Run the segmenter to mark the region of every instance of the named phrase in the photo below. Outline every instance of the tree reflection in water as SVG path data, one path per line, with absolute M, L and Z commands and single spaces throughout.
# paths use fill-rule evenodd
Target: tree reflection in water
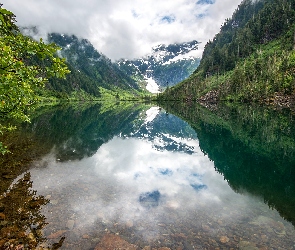
M 47 223 L 45 216 L 41 214 L 41 208 L 50 201 L 44 197 L 36 195 L 36 191 L 32 189 L 31 173 L 25 173 L 23 177 L 10 187 L 5 193 L 0 196 L 0 249 L 8 250 L 13 249 L 21 250 L 22 249 L 57 249 L 61 247 L 64 237 L 61 238 L 59 242 L 54 244 L 50 247 L 46 247 L 46 239 L 43 235 L 42 230 Z

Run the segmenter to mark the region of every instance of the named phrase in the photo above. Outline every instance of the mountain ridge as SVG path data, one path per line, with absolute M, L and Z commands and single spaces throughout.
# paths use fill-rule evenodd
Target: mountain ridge
M 233 14 L 231 18 L 226 19 L 219 32 L 215 37 L 206 44 L 201 61 L 199 66 L 190 77 L 180 83 L 162 95 L 160 99 L 187 100 L 201 100 L 207 102 L 216 102 L 216 100 L 247 102 L 254 102 L 273 103 L 275 99 L 280 96 L 290 96 L 287 106 L 290 106 L 295 92 L 295 36 L 294 32 L 295 28 L 295 0 L 260 0 L 256 1 L 248 0 L 243 0 Z
M 67 75 L 65 79 L 50 78 L 46 86 L 45 90 L 40 89 L 39 96 L 52 96 L 63 99 L 72 98 L 85 99 L 101 98 L 106 94 L 109 96 L 118 97 L 121 95 L 137 96 L 141 95 L 144 91 L 137 83 L 134 79 L 132 79 L 119 69 L 115 63 L 112 63 L 110 59 L 96 50 L 89 40 L 72 35 L 56 33 L 49 33 L 45 39 L 47 43 L 54 43 L 59 46 L 58 56 L 66 59 L 66 63 L 71 72 Z M 39 31 L 37 27 L 21 28 L 22 33 L 33 38 L 39 36 Z
M 193 54 L 198 48 L 199 43 L 195 40 L 189 42 L 169 44 L 170 45 L 160 44 L 152 48 L 152 52 L 140 58 L 131 60 L 125 59 L 121 59 L 116 62 L 121 70 L 134 79 L 146 82 L 147 88 L 152 88 L 155 94 L 161 90 L 159 89 L 164 89 L 169 86 L 172 86 L 188 77 L 199 65 L 200 58 L 199 58 Z
M 116 91 L 121 89 L 132 92 L 141 90 L 137 83 L 118 68 L 116 64 L 112 63 L 111 60 L 104 55 L 98 52 L 87 39 L 80 39 L 73 35 L 71 36 L 63 34 L 52 33 L 48 35 L 49 42 L 54 42 L 63 49 L 60 52 L 60 56 L 64 57 L 71 66 L 77 71 L 76 74 L 80 74 L 83 73 L 90 80 L 87 85 L 82 89 L 96 96 L 100 96 L 101 92 L 99 88 Z M 53 81 L 49 82 L 53 85 Z M 92 84 L 89 84 L 91 80 Z
M 55 33 L 49 33 L 46 39 L 48 43 L 55 43 L 62 49 L 58 52 L 58 56 L 66 59 L 67 64 L 71 72 L 66 79 L 61 79 L 51 78 L 46 86 L 46 91 L 40 91 L 39 95 L 51 95 L 60 98 L 67 98 L 77 92 L 96 98 L 101 98 L 106 93 L 110 93 L 116 97 L 122 92 L 126 91 L 131 93 L 131 95 L 138 96 L 139 93 L 158 93 L 168 87 L 172 86 L 188 77 L 199 65 L 200 58 L 195 55 L 198 48 L 198 41 L 194 40 L 189 42 L 170 44 L 168 45 L 160 44 L 152 48 L 152 52 L 140 58 L 132 60 L 124 59 L 113 62 L 106 56 L 96 50 L 89 40 L 78 37 L 74 35 Z M 28 28 L 22 28 L 22 32 L 31 37 L 38 37 L 39 31 L 37 27 L 30 27 Z

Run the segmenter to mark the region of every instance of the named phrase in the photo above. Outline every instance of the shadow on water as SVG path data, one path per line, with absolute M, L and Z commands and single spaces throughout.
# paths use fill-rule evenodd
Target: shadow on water
M 48 111 L 40 115 L 35 119 L 33 119 L 31 124 L 27 124 L 26 129 L 35 134 L 36 138 L 44 143 L 50 148 L 54 147 L 57 157 L 60 161 L 79 160 L 85 157 L 89 157 L 93 155 L 101 145 L 113 138 L 113 136 L 125 131 L 129 129 L 129 125 L 133 122 L 142 110 L 143 105 L 137 104 L 127 103 L 124 105 L 117 105 L 111 108 L 105 109 L 100 102 L 96 104 L 83 109 L 70 106 L 56 108 Z
M 0 177 L 1 181 L 0 188 L 1 193 L 5 192 L 11 184 L 14 178 L 21 174 L 28 169 L 32 161 L 39 159 L 54 149 L 57 157 L 59 161 L 64 161 L 80 159 L 93 155 L 102 144 L 113 138 L 113 136 L 125 131 L 129 132 L 129 126 L 146 106 L 139 104 L 135 104 L 126 102 L 122 105 L 116 104 L 106 107 L 104 103 L 96 103 L 91 105 L 79 106 L 64 105 L 52 107 L 44 107 L 36 109 L 35 113 L 31 115 L 32 118 L 30 123 L 18 124 L 11 125 L 17 125 L 18 129 L 14 131 L 0 135 L 0 140 L 6 145 L 11 152 L 0 157 Z M 7 121 L 1 121 L 2 124 Z
M 265 203 L 278 211 L 283 218 L 295 225 L 295 116 L 288 110 L 275 111 L 267 108 L 242 105 L 243 106 L 227 106 L 223 104 L 218 106 L 218 108 L 211 111 L 197 104 L 190 105 L 182 103 L 166 103 L 163 107 L 170 112 L 180 117 L 188 122 L 197 133 L 201 149 L 214 163 L 216 171 L 222 174 L 228 183 L 235 192 L 242 193 L 248 192 L 263 198 Z
M 263 108 L 244 106 L 220 106 L 212 112 L 198 105 L 188 106 L 180 103 L 163 107 L 169 112 L 175 114 L 188 122 L 191 126 L 168 113 L 158 112 L 159 108 L 155 107 L 155 116 L 149 120 L 145 116 L 150 107 L 138 104 L 115 105 L 107 108 L 100 103 L 82 107 L 64 106 L 40 110 L 35 113 L 30 124 L 25 124 L 22 129 L 6 139 L 14 153 L 0 158 L 0 220 L 1 244 L 28 245 L 37 246 L 47 241 L 41 232 L 47 221 L 41 210 L 42 206 L 52 209 L 56 208 L 58 216 L 51 218 L 50 224 L 52 228 L 45 229 L 47 237 L 56 241 L 50 249 L 58 249 L 62 245 L 66 250 L 76 242 L 86 247 L 85 239 L 90 236 L 86 234 L 76 239 L 75 234 L 84 220 L 81 216 L 71 218 L 72 209 L 69 205 L 70 198 L 80 208 L 86 208 L 87 215 L 91 215 L 91 207 L 84 206 L 86 201 L 90 204 L 95 204 L 93 211 L 102 210 L 93 216 L 97 221 L 94 231 L 97 239 L 102 238 L 110 209 L 116 208 L 120 193 L 126 191 L 127 197 L 122 194 L 119 212 L 122 204 L 128 204 L 129 196 L 133 194 L 132 187 L 142 187 L 142 181 L 149 183 L 149 177 L 162 177 L 157 179 L 175 179 L 175 174 L 179 174 L 181 182 L 185 179 L 189 183 L 189 187 L 181 186 L 190 190 L 183 198 L 188 201 L 192 194 L 191 189 L 197 192 L 211 190 L 200 179 L 198 173 L 190 174 L 188 180 L 184 171 L 182 180 L 182 167 L 169 168 L 165 164 L 159 168 L 146 166 L 147 175 L 141 175 L 144 168 L 130 168 L 133 178 L 129 179 L 115 173 L 125 173 L 121 167 L 122 160 L 129 151 L 125 138 L 145 138 L 156 150 L 149 158 L 173 156 L 172 161 L 177 162 L 181 161 L 180 157 L 191 155 L 202 160 L 203 155 L 195 144 L 186 144 L 185 140 L 175 140 L 181 138 L 186 138 L 199 139 L 198 143 L 201 149 L 214 163 L 215 170 L 223 175 L 232 189 L 238 193 L 249 193 L 264 198 L 265 203 L 274 208 L 287 220 L 295 224 L 295 159 L 294 155 L 295 141 L 295 127 L 294 116 L 287 111 L 274 111 Z M 171 212 L 165 214 L 172 223 L 174 219 L 172 215 L 177 212 L 178 203 L 173 199 L 163 208 L 162 203 L 170 197 L 162 195 L 162 190 L 153 182 L 150 188 L 139 190 L 135 200 L 139 205 L 135 213 L 163 209 Z M 116 159 L 116 164 L 109 169 L 103 165 L 104 156 L 94 154 L 104 144 L 115 152 L 122 150 Z M 69 185 L 59 189 L 54 181 L 46 180 L 50 190 L 45 190 L 41 170 L 45 176 L 56 175 L 56 180 L 68 178 Z M 199 215 L 195 221 L 188 217 L 190 223 L 197 223 L 198 232 L 203 232 L 205 236 L 213 235 Z M 54 222 L 72 222 L 75 218 L 76 227 L 68 226 L 67 238 L 63 245 L 65 227 Z M 127 218 L 127 222 L 123 226 L 127 236 L 136 224 L 136 220 Z M 45 196 L 38 196 L 32 188 L 31 175 L 27 172 L 30 167 L 35 186 L 38 181 L 44 190 L 35 188 Z M 55 158 L 46 166 L 40 161 L 35 161 L 48 154 Z M 130 145 L 136 149 L 144 141 L 138 140 L 129 140 Z M 73 180 L 71 173 L 76 171 L 86 175 Z M 118 227 L 109 217 L 111 229 Z M 212 168 L 211 162 L 206 157 L 213 173 L 219 176 Z M 53 199 L 47 207 L 49 193 Z M 157 228 L 165 224 L 155 221 Z M 102 167 L 96 168 L 98 158 Z M 150 215 L 143 220 L 148 224 Z M 96 243 L 88 240 L 89 247 Z M 137 242 L 135 233 L 131 241 Z M 157 235 L 150 231 L 152 239 Z M 228 241 L 218 235 L 219 240 Z M 96 157 L 91 169 L 92 158 Z M 108 175 L 100 176 L 100 171 Z M 171 181 L 171 187 L 177 184 Z M 97 178 L 90 178 L 94 173 Z M 169 244 L 176 244 L 173 239 Z M 182 219 L 187 217 L 180 213 Z M 80 164 L 69 164 L 75 161 Z M 91 196 L 93 190 L 98 190 Z M 98 202 L 100 195 L 102 203 Z M 239 225 L 247 224 L 242 221 Z M 179 237 L 173 232 L 174 237 Z M 157 166 L 156 162 L 150 161 Z
M 24 176 L 11 186 L 5 193 L 0 196 L 0 249 L 35 249 L 45 243 L 46 239 L 43 235 L 42 230 L 46 224 L 46 218 L 41 212 L 41 208 L 50 201 L 42 196 L 36 195 L 36 191 L 32 190 L 32 183 L 30 173 L 25 173 Z M 62 245 L 64 240 L 63 236 L 58 242 L 49 247 L 43 249 L 59 249 Z
M 84 157 L 93 155 L 102 144 L 113 138 L 113 136 L 125 131 L 129 133 L 129 125 L 137 119 L 135 119 L 143 109 L 143 105 L 127 103 L 123 105 L 115 105 L 112 107 L 105 108 L 102 103 L 84 107 L 64 106 L 37 109 L 35 114 L 32 115 L 31 123 L 27 123 L 22 125 L 17 124 L 21 129 L 2 135 L 1 139 L 11 152 L 0 157 L 0 249 L 35 249 L 40 246 L 44 249 L 58 249 L 63 245 L 64 237 L 60 236 L 58 242 L 54 243 L 50 246 L 44 247 L 47 240 L 42 233 L 43 227 L 47 224 L 45 216 L 41 212 L 41 208 L 47 204 L 49 200 L 37 195 L 37 191 L 32 190 L 32 183 L 30 173 L 28 171 L 31 166 L 32 162 L 47 154 L 54 149 L 56 156 L 59 161 L 65 161 L 81 159 Z M 16 181 L 13 181 L 19 176 L 24 176 Z

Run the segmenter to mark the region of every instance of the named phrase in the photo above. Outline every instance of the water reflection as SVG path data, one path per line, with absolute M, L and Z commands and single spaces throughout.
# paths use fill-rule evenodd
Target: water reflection
M 41 208 L 47 204 L 50 201 L 42 196 L 37 196 L 35 190 L 32 190 L 32 182 L 30 173 L 25 173 L 24 176 L 11 186 L 4 194 L 0 196 L 0 249 L 36 249 L 39 247 L 45 247 L 45 243 L 46 239 L 43 234 L 42 231 L 46 224 L 46 218 L 41 212 Z M 62 246 L 64 238 L 61 238 L 58 243 L 54 243 L 52 247 L 48 247 L 45 249 L 57 249 Z
M 155 107 L 146 111 L 134 110 L 129 115 L 126 110 L 119 112 L 112 111 L 98 115 L 94 108 L 91 114 L 95 119 L 78 117 L 75 133 L 59 144 L 53 143 L 54 147 L 50 153 L 34 164 L 31 172 L 34 190 L 51 200 L 43 211 L 49 222 L 43 233 L 50 239 L 55 240 L 62 235 L 66 236 L 62 249 L 92 249 L 108 234 L 118 235 L 139 248 L 150 246 L 156 248 L 165 246 L 174 249 L 205 249 L 221 247 L 225 248 L 256 249 L 278 248 L 293 249 L 295 231 L 291 224 L 283 220 L 277 212 L 268 208 L 261 198 L 250 195 L 245 190 L 242 195 L 233 191 L 228 182 L 233 188 L 235 181 L 228 177 L 229 169 L 236 165 L 242 167 L 236 157 L 241 157 L 241 154 L 231 154 L 226 150 L 236 148 L 245 153 L 241 144 L 226 144 L 230 134 L 220 137 L 221 131 L 200 119 L 194 131 L 186 122 Z M 240 180 L 253 175 L 246 172 L 251 170 L 246 163 L 245 170 L 240 172 Z M 82 149 L 84 144 L 87 153 L 80 153 L 74 157 L 69 151 L 78 148 Z M 90 151 L 88 144 L 94 145 Z M 222 154 L 230 154 L 225 159 Z M 220 175 L 215 169 L 225 174 Z M 222 144 L 217 147 L 217 141 Z
M 50 149 L 46 155 L 31 164 L 30 174 L 33 186 L 45 203 L 40 213 L 41 203 L 37 207 L 40 215 L 48 224 L 28 223 L 39 229 L 49 245 L 63 249 L 113 249 L 117 248 L 144 249 L 166 247 L 174 249 L 293 249 L 294 245 L 295 230 L 292 224 L 282 218 L 280 213 L 292 223 L 294 216 L 294 160 L 292 152 L 294 127 L 289 119 L 275 118 L 264 111 L 244 109 L 220 110 L 218 115 L 199 107 L 174 111 L 188 120 L 191 125 L 158 107 L 130 106 L 118 106 L 106 110 L 100 104 L 82 109 L 63 107 L 48 111 L 35 118 L 27 128 L 31 132 Z M 21 175 L 14 183 L 21 182 L 28 177 Z M 268 204 L 272 204 L 278 211 L 270 209 Z M 284 133 L 273 133 L 274 130 L 284 130 Z M 280 145 L 278 152 L 273 151 L 276 145 Z M 19 199 L 20 204 L 27 204 L 25 200 Z M 111 246 L 107 245 L 115 240 L 116 244 Z M 5 199 L 5 204 L 12 203 Z
M 211 112 L 197 105 L 195 106 L 176 106 L 173 107 L 174 111 L 188 121 L 198 134 L 201 149 L 214 161 L 215 169 L 223 175 L 235 192 L 243 193 L 248 192 L 254 195 L 261 197 L 270 207 L 278 210 L 282 217 L 295 224 L 295 145 L 295 131 L 294 114 L 287 110 L 275 111 L 264 107 L 242 106 L 232 106 L 220 105 L 217 111 Z
M 55 148 L 57 158 L 61 161 L 78 160 L 94 154 L 100 146 L 109 140 L 115 135 L 125 131 L 130 131 L 133 127 L 132 123 L 137 120 L 140 120 L 140 112 L 148 108 L 140 104 L 128 105 L 128 103 L 122 106 L 120 105 L 107 109 L 106 110 L 102 103 L 98 103 L 89 107 L 87 106 L 83 107 L 59 106 L 53 109 L 47 111 L 43 111 L 39 116 L 33 119 L 31 124 L 27 124 L 27 129 L 34 133 L 38 140 L 43 142 L 48 147 Z

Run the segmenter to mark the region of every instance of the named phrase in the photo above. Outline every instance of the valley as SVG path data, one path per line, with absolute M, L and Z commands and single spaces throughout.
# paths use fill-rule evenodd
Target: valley
M 295 225 L 295 0 L 210 0 L 161 2 L 157 1 L 85 1 L 77 0 L 57 2 L 53 1 L 24 2 L 2 0 L 20 14 L 20 26 L 16 22 L 17 17 L 0 3 L 0 249 L 11 250 L 112 250 L 116 249 L 149 250 L 236 249 L 245 250 L 294 249 Z M 227 16 L 217 31 L 216 26 L 223 15 Z M 238 4 L 231 17 L 227 15 Z

